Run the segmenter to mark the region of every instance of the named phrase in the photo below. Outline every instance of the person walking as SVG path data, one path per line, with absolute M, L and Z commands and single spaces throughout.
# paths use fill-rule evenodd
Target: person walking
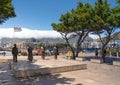
M 68 50 L 66 58 L 66 59 L 70 58 L 68 59 L 72 59 L 72 51 L 70 50 Z
M 17 62 L 18 49 L 15 43 L 14 46 L 12 49 L 13 61 L 13 62 Z
M 5 50 L 3 53 L 3 56 L 7 55 L 6 54 Z
M 33 59 L 32 48 L 30 45 L 28 48 L 28 58 L 29 62 L 32 62 Z
M 39 56 L 41 51 L 38 47 L 37 52 L 38 56 Z
M 95 57 L 98 57 L 98 51 L 96 47 L 95 52 Z

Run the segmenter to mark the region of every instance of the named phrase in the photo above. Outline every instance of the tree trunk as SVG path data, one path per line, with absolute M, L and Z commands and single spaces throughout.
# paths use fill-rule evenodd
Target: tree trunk
M 75 52 L 73 52 L 73 57 L 71 58 L 75 60 L 76 59 Z
M 78 57 L 79 49 L 79 45 L 77 45 L 76 53 L 76 57 Z
M 103 63 L 107 62 L 105 61 L 105 57 L 107 53 L 108 52 L 104 52 L 106 51 L 106 47 L 109 42 L 111 39 L 111 33 L 107 33 L 109 34 L 107 38 L 106 36 L 106 38 L 102 40 L 101 36 L 99 35 L 97 36 L 99 36 L 101 41 L 103 45 L 102 44 L 101 55 L 103 62 Z
M 101 51 L 101 54 L 103 62 L 104 64 L 105 62 L 105 57 L 107 53 L 103 52 L 106 50 L 107 43 L 108 45 L 109 40 L 107 41 L 103 44 Z
M 101 55 L 103 62 L 104 64 L 105 62 L 105 57 L 104 50 L 106 50 L 105 47 L 102 47 L 101 51 Z

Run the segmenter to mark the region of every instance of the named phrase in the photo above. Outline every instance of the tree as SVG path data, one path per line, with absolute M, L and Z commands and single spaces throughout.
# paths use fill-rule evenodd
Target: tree
M 37 45 L 38 47 L 39 48 L 44 46 L 44 43 L 40 43 Z
M 0 24 L 4 23 L 7 19 L 11 18 L 16 16 L 14 11 L 14 7 L 13 6 L 11 0 L 0 0 Z
M 108 2 L 106 1 L 108 0 L 98 0 L 95 4 L 94 8 L 95 14 L 95 19 L 94 17 L 95 23 L 94 22 L 95 26 L 95 31 L 98 36 L 99 36 L 100 40 L 102 43 L 102 47 L 101 49 L 103 62 L 105 62 L 105 58 L 104 51 L 105 50 L 108 43 L 111 39 L 112 39 L 117 35 L 114 35 L 114 37 L 112 35 L 116 33 L 117 34 L 115 31 L 120 28 L 120 6 L 118 6 L 111 8 Z M 105 37 L 103 40 L 102 35 L 105 35 Z M 120 0 L 116 0 L 118 1 Z
M 120 0 L 116 0 L 117 3 L 120 3 Z
M 92 31 L 92 27 L 93 29 L 92 25 L 93 23 L 91 19 L 93 16 L 93 10 L 90 4 L 88 3 L 84 4 L 81 2 L 79 2 L 77 7 L 76 9 L 72 9 L 71 12 L 67 12 L 66 14 L 62 14 L 59 20 L 61 22 L 57 23 L 53 23 L 51 24 L 54 29 L 55 30 L 59 32 L 65 40 L 67 44 L 70 48 L 73 54 L 73 59 L 75 59 L 78 55 L 79 49 L 81 44 L 84 40 L 90 31 Z M 71 39 L 74 38 L 76 37 L 76 51 L 73 46 L 70 42 Z
M 32 42 L 36 42 L 36 39 L 35 38 L 31 38 L 30 41 Z

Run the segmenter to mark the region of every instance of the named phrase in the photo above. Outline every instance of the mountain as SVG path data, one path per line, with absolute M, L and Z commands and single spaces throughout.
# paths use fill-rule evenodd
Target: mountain
M 45 43 L 49 44 L 47 43 L 51 44 L 62 43 L 66 43 L 64 42 L 66 41 L 61 38 L 41 38 L 37 39 L 33 38 L 1 38 L 0 43 L 0 47 L 3 47 L 8 44 L 11 45 L 13 45 L 15 43 L 19 43 L 28 42 L 32 42 L 39 43 L 40 42 Z

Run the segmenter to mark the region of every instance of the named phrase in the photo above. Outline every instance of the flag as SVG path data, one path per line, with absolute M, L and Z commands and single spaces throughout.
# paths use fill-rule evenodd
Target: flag
M 19 27 L 14 27 L 14 32 L 19 32 L 23 30 Z

